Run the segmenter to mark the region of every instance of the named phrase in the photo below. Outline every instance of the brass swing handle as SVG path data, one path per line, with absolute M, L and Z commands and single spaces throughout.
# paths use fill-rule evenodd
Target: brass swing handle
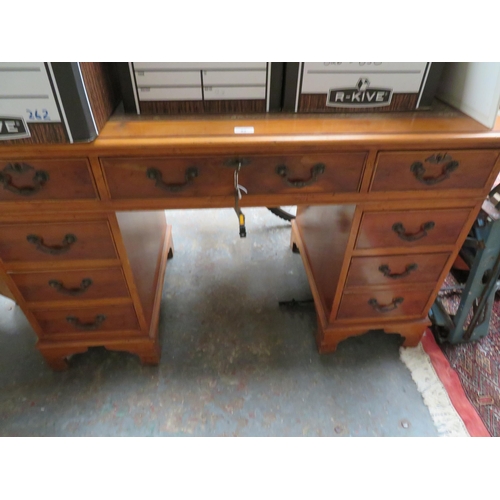
M 185 183 L 176 183 L 168 184 L 164 182 L 161 171 L 155 168 L 151 167 L 146 170 L 146 176 L 150 179 L 155 181 L 155 186 L 161 189 L 174 193 L 181 191 L 183 189 L 192 181 L 199 175 L 197 167 L 190 167 L 186 169 L 185 174 Z
M 399 222 L 394 224 L 391 229 L 398 235 L 401 240 L 412 242 L 410 241 L 415 241 L 427 236 L 427 232 L 434 228 L 436 224 L 432 221 L 428 221 L 430 222 L 423 223 L 419 231 L 415 233 L 406 233 L 406 229 L 404 228 L 403 224 Z
M 368 301 L 368 305 L 369 303 L 377 312 L 384 313 L 392 311 L 398 308 L 399 305 L 403 303 L 404 299 L 405 298 L 399 297 L 395 297 L 390 304 L 386 305 L 380 305 L 377 300 L 378 299 L 373 298 Z
M 387 277 L 391 279 L 400 279 L 408 276 L 413 271 L 417 270 L 418 266 L 416 263 L 412 263 L 407 265 L 404 272 L 400 273 L 391 273 L 391 271 L 388 265 L 382 265 L 378 268 L 381 273 L 386 277 Z
M 309 179 L 305 180 L 294 180 L 288 178 L 288 168 L 284 165 L 280 165 L 276 167 L 276 172 L 279 176 L 283 178 L 286 184 L 291 187 L 297 188 L 301 188 L 309 186 L 316 182 L 318 177 L 325 172 L 325 164 L 319 163 L 312 167 L 310 171 L 311 175 Z
M 66 288 L 61 281 L 53 280 L 49 280 L 48 284 L 57 291 L 63 294 L 73 296 L 77 296 L 81 295 L 86 292 L 88 288 L 92 285 L 93 281 L 89 278 L 83 279 L 79 288 Z
M 434 177 L 425 176 L 426 170 L 424 166 L 421 162 L 416 162 L 411 165 L 410 170 L 418 181 L 426 185 L 434 185 L 439 183 L 449 178 L 450 174 L 458 168 L 459 162 L 451 159 L 449 155 L 442 156 L 438 155 L 437 157 L 432 157 L 427 160 L 431 163 L 441 163 L 445 159 L 450 159 L 450 161 L 443 166 L 442 171 L 438 176 Z M 429 161 L 432 159 L 434 161 Z
M 94 322 L 90 323 L 82 323 L 79 318 L 74 316 L 70 316 L 66 317 L 67 322 L 73 325 L 78 330 L 90 331 L 98 329 L 101 324 L 105 321 L 106 317 L 105 315 L 96 315 Z
M 35 194 L 42 189 L 42 188 L 49 179 L 49 175 L 46 171 L 40 170 L 35 171 L 32 181 L 33 181 L 33 186 L 24 186 L 20 187 L 15 185 L 13 182 L 11 173 L 18 174 L 22 174 L 35 169 L 26 163 L 8 163 L 0 174 L 0 183 L 3 184 L 3 188 L 11 192 L 21 196 L 30 196 Z
M 71 247 L 77 240 L 76 236 L 72 234 L 66 234 L 61 245 L 48 246 L 44 242 L 43 238 L 35 235 L 27 235 L 27 241 L 35 246 L 38 251 L 49 254 L 53 255 L 57 255 L 65 253 L 69 251 Z

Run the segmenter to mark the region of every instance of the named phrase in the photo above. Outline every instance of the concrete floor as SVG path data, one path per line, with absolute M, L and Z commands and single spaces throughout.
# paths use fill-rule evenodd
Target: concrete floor
M 314 343 L 316 320 L 313 304 L 307 304 L 295 311 L 279 307 L 279 301 L 311 299 L 311 295 L 300 257 L 289 250 L 290 226 L 263 208 L 244 210 L 247 220 L 247 239 L 239 239 L 237 220 L 234 210 L 168 211 L 167 218 L 174 230 L 175 255 L 167 267 L 160 323 L 162 358 L 159 367 L 142 367 L 134 355 L 96 348 L 72 358 L 70 371 L 57 374 L 49 370 L 35 347 L 36 338 L 21 311 L 7 299 L 0 299 L 0 436 L 438 436 L 435 427 L 409 372 L 399 359 L 400 337 L 373 332 L 341 343 L 336 353 L 319 356 Z

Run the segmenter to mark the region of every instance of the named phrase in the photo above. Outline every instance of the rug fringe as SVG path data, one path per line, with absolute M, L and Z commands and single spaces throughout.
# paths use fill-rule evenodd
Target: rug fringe
M 418 389 L 421 394 L 425 404 L 428 408 L 431 416 L 438 431 L 442 437 L 471 437 L 463 421 L 453 406 L 450 399 L 439 378 L 427 354 L 421 343 L 416 347 L 400 348 L 400 358 L 410 371 L 412 378 L 416 384 Z

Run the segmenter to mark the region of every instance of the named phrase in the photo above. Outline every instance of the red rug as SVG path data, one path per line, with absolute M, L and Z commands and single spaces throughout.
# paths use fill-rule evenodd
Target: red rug
M 427 346 L 434 354 L 434 360 L 429 352 L 432 362 L 456 409 L 464 421 L 471 435 L 481 435 L 479 426 L 470 411 L 465 409 L 464 400 L 457 399 L 457 389 L 461 389 L 479 417 L 491 436 L 500 437 L 500 300 L 496 299 L 494 306 L 488 335 L 479 341 L 465 344 L 451 345 L 444 343 L 439 345 L 440 350 L 444 353 L 443 359 L 436 355 L 437 345 L 429 333 L 425 335 Z M 449 313 L 453 314 L 456 310 L 461 298 L 457 295 L 441 296 L 442 303 Z M 450 274 L 443 286 L 453 286 L 457 283 Z M 473 427 L 473 433 L 469 427 L 468 422 Z M 441 375 L 436 367 L 440 365 Z M 457 387 L 457 379 L 461 387 Z M 426 343 L 424 347 L 427 353 Z

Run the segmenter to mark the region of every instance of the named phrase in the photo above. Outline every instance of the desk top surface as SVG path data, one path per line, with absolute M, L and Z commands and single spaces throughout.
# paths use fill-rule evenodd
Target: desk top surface
M 364 148 L 383 145 L 424 147 L 429 144 L 445 143 L 459 147 L 500 147 L 500 117 L 491 130 L 457 110 L 436 100 L 432 110 L 414 112 L 324 115 L 316 114 L 278 114 L 235 116 L 220 115 L 180 116 L 132 116 L 115 113 L 103 128 L 98 138 L 93 143 L 85 143 L 57 145 L 52 144 L 5 146 L 5 148 L 28 152 L 54 150 L 76 153 L 103 154 L 138 151 L 164 149 L 166 153 L 173 148 L 180 153 L 205 150 L 214 152 L 232 147 L 236 150 L 263 148 L 270 152 L 282 146 L 291 148 L 331 146 Z M 237 127 L 254 130 L 250 133 L 235 133 Z

